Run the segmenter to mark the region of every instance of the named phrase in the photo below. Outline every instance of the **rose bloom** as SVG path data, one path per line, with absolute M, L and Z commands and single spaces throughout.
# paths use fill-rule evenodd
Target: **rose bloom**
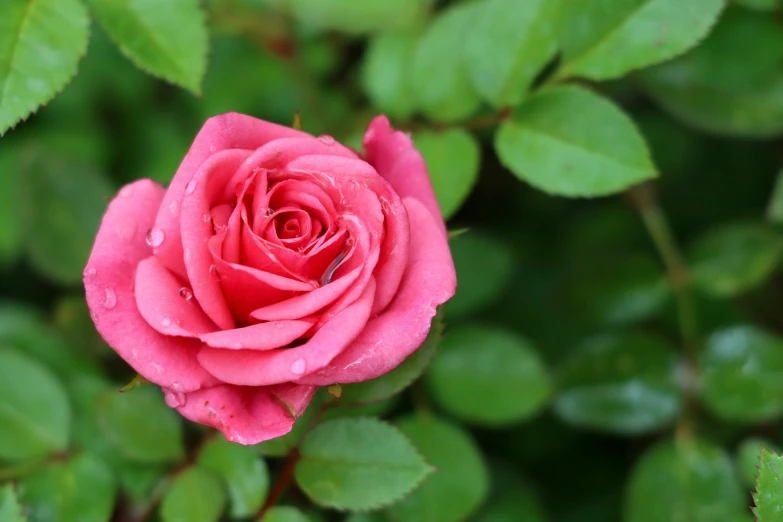
M 143 377 L 162 387 L 168 405 L 190 420 L 220 429 L 230 441 L 252 444 L 286 434 L 306 408 L 318 386 L 365 381 L 388 373 L 421 346 L 427 335 L 437 308 L 455 293 L 456 276 L 442 219 L 423 160 L 407 135 L 393 130 L 384 116 L 374 119 L 365 133 L 363 156 L 325 136 L 318 137 L 232 112 L 206 121 L 167 189 L 146 178 L 127 185 L 108 206 L 83 275 L 87 301 L 98 331 L 109 345 Z

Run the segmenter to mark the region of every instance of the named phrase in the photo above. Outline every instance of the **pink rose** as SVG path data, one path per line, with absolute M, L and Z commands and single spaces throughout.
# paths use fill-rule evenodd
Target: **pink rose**
M 423 344 L 436 309 L 455 293 L 456 277 L 443 223 L 422 157 L 405 134 L 392 130 L 385 116 L 375 118 L 364 135 L 365 158 L 325 136 L 316 138 L 302 132 L 231 112 L 206 121 L 167 190 L 147 179 L 123 187 L 107 209 L 84 274 L 87 301 L 98 330 L 108 344 L 142 376 L 163 388 L 167 403 L 190 420 L 220 429 L 230 441 L 251 444 L 286 434 L 307 406 L 318 386 L 365 381 L 390 371 Z

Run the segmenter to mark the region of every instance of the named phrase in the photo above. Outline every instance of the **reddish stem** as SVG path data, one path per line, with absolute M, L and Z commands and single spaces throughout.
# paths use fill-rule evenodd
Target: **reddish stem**
M 280 496 L 282 495 L 293 480 L 295 466 L 299 459 L 300 455 L 297 448 L 293 448 L 289 453 L 287 459 L 281 472 L 273 486 L 271 491 L 265 503 L 255 516 L 255 520 L 261 521 L 269 509 L 271 509 L 277 502 Z

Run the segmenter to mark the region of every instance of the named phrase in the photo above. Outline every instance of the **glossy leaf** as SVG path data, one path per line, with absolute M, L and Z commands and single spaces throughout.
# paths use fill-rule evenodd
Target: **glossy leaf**
M 590 197 L 612 194 L 656 176 L 656 170 L 650 159 L 646 144 L 634 125 L 626 115 L 611 102 L 581 87 L 567 86 L 544 90 L 533 96 L 515 111 L 512 117 L 501 125 L 495 139 L 495 149 L 501 161 L 513 174 L 537 188 L 551 194 L 575 197 Z
M 469 434 L 458 426 L 431 416 L 406 417 L 396 424 L 437 470 L 422 485 L 403 500 L 393 505 L 388 511 L 393 520 L 401 522 L 453 522 L 466 519 L 480 507 L 488 492 L 488 471 L 480 450 Z
M 69 441 L 71 413 L 65 390 L 60 382 L 51 372 L 34 360 L 18 351 L 3 347 L 0 351 L 0 428 L 0 458 L 14 461 L 44 457 L 51 452 L 65 450 Z
M 755 486 L 758 474 L 759 464 L 759 458 L 764 450 L 780 452 L 780 447 L 773 442 L 763 438 L 757 437 L 751 437 L 742 441 L 739 445 L 737 451 L 737 465 L 739 474 L 744 486 L 751 488 Z
M 23 181 L 21 197 L 23 211 L 21 218 L 24 234 L 24 246 L 32 264 L 44 275 L 56 282 L 63 284 L 81 283 L 83 269 L 88 258 L 102 215 L 113 192 L 105 179 L 91 167 L 53 156 L 45 150 L 34 148 L 25 151 L 26 156 L 20 167 Z M 129 236 L 133 232 L 129 227 Z
M 253 448 L 232 443 L 220 438 L 215 438 L 206 445 L 200 452 L 198 462 L 200 466 L 212 472 L 216 477 L 220 477 L 227 486 L 230 498 L 232 518 L 241 518 L 251 516 L 257 512 L 266 497 L 269 487 L 269 475 L 265 462 L 257 456 Z
M 103 393 L 98 402 L 98 421 L 104 435 L 117 450 L 128 459 L 138 462 L 146 463 L 169 462 L 178 460 L 185 454 L 182 439 L 182 426 L 180 416 L 165 404 L 160 390 L 142 387 L 132 392 L 123 394 L 113 389 Z
M 217 478 L 210 473 L 197 467 L 192 467 L 178 475 L 164 496 L 160 508 L 160 514 L 162 522 L 217 522 L 220 518 L 226 503 L 226 497 L 223 488 Z
M 419 40 L 415 51 L 412 72 L 413 91 L 417 105 L 429 118 L 438 121 L 452 122 L 467 118 L 479 108 L 480 100 L 470 80 L 463 56 L 466 35 L 473 24 L 478 13 L 479 3 L 466 3 L 453 6 L 441 11 Z
M 413 135 L 414 144 L 426 161 L 428 172 L 443 216 L 446 221 L 456 213 L 470 194 L 474 187 L 478 178 L 480 163 L 480 146 L 473 135 L 461 129 L 451 129 L 440 132 L 418 132 Z
M 460 318 L 483 310 L 498 300 L 505 291 L 514 273 L 515 261 L 514 254 L 509 244 L 503 240 L 480 230 L 472 230 L 450 240 L 450 245 L 459 283 L 456 295 L 444 306 L 447 317 Z
M 557 34 L 559 2 L 547 0 L 530 0 L 522 2 L 515 0 L 489 0 L 483 3 L 468 37 L 465 57 L 470 77 L 475 88 L 487 102 L 498 108 L 517 105 L 522 101 L 529 87 L 541 69 L 554 55 L 557 49 Z
M 708 33 L 724 6 L 724 0 L 691 0 L 684 3 L 678 0 L 606 0 L 595 2 L 584 1 L 564 3 L 561 36 L 563 62 L 558 77 L 577 76 L 598 80 L 617 78 L 630 71 L 668 60 L 682 53 L 695 45 Z
M 413 83 L 409 72 L 412 66 L 414 52 L 419 36 L 414 32 L 381 34 L 371 39 L 364 57 L 361 72 L 361 82 L 364 91 L 378 109 L 393 118 L 405 119 L 411 116 L 415 109 Z
M 763 449 L 759 458 L 758 477 L 754 494 L 755 507 L 753 511 L 757 522 L 776 522 L 780 520 L 781 508 L 783 504 L 783 457 L 771 450 Z
M 0 76 L 0 135 L 20 121 L 26 118 L 40 106 L 48 101 L 63 89 L 76 72 L 78 62 L 87 49 L 89 18 L 86 10 L 78 0 L 5 0 L 0 6 Z
M 114 478 L 109 468 L 102 462 L 89 454 L 82 454 L 64 462 L 52 463 L 45 469 L 26 478 L 19 483 L 19 498 L 28 511 L 30 521 L 65 522 L 110 522 L 116 494 Z
M 393 426 L 371 418 L 334 419 L 318 426 L 305 437 L 300 448 L 301 458 L 296 467 L 295 474 L 297 483 L 310 498 L 318 504 L 342 509 L 360 510 L 375 509 L 396 501 L 416 487 L 432 470 L 410 442 Z
M 533 346 L 525 339 L 510 331 L 498 327 L 475 325 L 462 325 L 449 332 L 442 344 L 442 349 L 427 371 L 427 383 L 433 398 L 444 409 L 462 419 L 479 424 L 493 425 L 517 422 L 533 416 L 544 406 L 550 395 L 552 386 L 545 367 Z
M 703 131 L 732 136 L 761 137 L 772 136 L 783 132 L 783 75 L 778 66 L 783 56 L 783 29 L 768 16 L 739 9 L 729 9 L 706 40 L 691 52 L 669 63 L 645 70 L 639 76 L 646 91 L 667 111 L 682 121 Z
M 762 224 L 748 223 L 736 223 L 716 229 L 697 239 L 690 249 L 690 265 L 694 285 L 704 293 L 716 297 L 731 297 L 752 289 L 767 280 L 783 259 L 783 236 L 774 230 Z
M 170 0 L 163 2 L 152 0 L 87 0 L 93 15 L 120 49 L 122 53 L 136 65 L 149 73 L 186 88 L 196 94 L 200 94 L 202 78 L 205 72 L 208 38 L 204 17 L 196 0 Z
M 276 506 L 271 508 L 259 522 L 312 522 L 310 518 L 297 508 L 290 506 Z
M 659 339 L 640 334 L 624 334 L 594 338 L 584 343 L 566 358 L 559 372 L 560 391 L 555 402 L 555 412 L 565 421 L 578 426 L 624 434 L 639 434 L 664 427 L 672 421 L 682 407 L 678 379 L 678 358 L 673 348 Z
M 756 422 L 776 418 L 783 413 L 783 383 L 778 376 L 783 370 L 783 339 L 754 326 L 742 325 L 717 331 L 708 338 L 699 363 L 699 387 L 702 399 L 707 407 L 717 416 L 733 421 Z
M 390 372 L 372 380 L 343 386 L 343 393 L 339 400 L 339 405 L 365 404 L 378 402 L 392 397 L 404 389 L 421 376 L 425 368 L 433 359 L 441 342 L 443 331 L 443 313 L 440 309 L 433 319 L 430 331 L 424 343 L 412 354 L 396 368 Z
M 19 504 L 16 493 L 12 484 L 7 484 L 0 487 L 0 520 L 7 522 L 26 522 L 26 518 L 23 516 L 21 507 Z
M 627 491 L 624 520 L 628 522 L 670 522 L 677 520 L 692 522 L 736 522 L 747 508 L 743 492 L 734 474 L 731 461 L 722 449 L 704 441 L 695 440 L 678 443 L 666 441 L 653 446 L 637 462 L 630 478 Z

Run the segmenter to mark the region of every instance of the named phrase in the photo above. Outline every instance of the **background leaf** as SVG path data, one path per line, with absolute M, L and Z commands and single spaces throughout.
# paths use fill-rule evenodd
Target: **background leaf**
M 87 0 L 93 15 L 118 46 L 124 55 L 145 71 L 186 88 L 196 94 L 200 94 L 202 78 L 206 67 L 206 57 L 208 45 L 208 37 L 203 14 L 195 0 L 172 0 L 162 3 L 152 0 Z M 176 19 L 176 30 L 172 30 L 171 23 Z
M 47 102 L 66 85 L 76 72 L 78 62 L 87 47 L 89 18 L 86 10 L 78 0 L 5 0 L 0 8 L 0 64 L 4 64 L 0 69 L 0 135 L 21 120 L 26 118 L 41 105 Z
M 764 438 L 756 437 L 751 437 L 742 441 L 738 447 L 737 454 L 737 463 L 739 474 L 744 486 L 752 489 L 755 485 L 757 480 L 760 457 L 764 450 L 780 452 L 778 445 Z
M 22 514 L 21 506 L 19 505 L 17 497 L 13 487 L 10 483 L 0 487 L 0 520 L 11 522 L 25 522 L 25 519 Z
M 783 483 L 780 478 L 783 473 L 783 457 L 769 450 L 762 449 L 759 459 L 758 478 L 754 498 L 756 506 L 754 510 L 757 522 L 773 522 L 779 518 L 781 503 L 783 503 Z
M 556 195 L 589 197 L 615 193 L 647 179 L 655 177 L 656 173 L 643 139 L 627 116 L 609 101 L 583 88 L 568 86 L 548 89 L 534 95 L 515 111 L 512 117 L 501 125 L 495 140 L 496 151 L 502 163 L 518 177 L 539 189 Z
M 359 510 L 376 509 L 395 501 L 418 485 L 432 470 L 417 452 L 415 447 L 394 427 L 371 418 L 334 419 L 318 426 L 304 438 L 300 451 L 301 459 L 296 466 L 295 475 L 297 483 L 311 499 L 319 504 L 344 509 Z
M 163 522 L 217 522 L 220 518 L 226 503 L 226 497 L 219 481 L 212 474 L 197 467 L 192 467 L 178 475 L 164 497 L 160 507 L 160 514 Z
M 326 29 L 334 29 L 350 33 L 361 33 L 393 30 L 412 26 L 425 15 L 432 0 L 375 0 L 371 2 L 356 2 L 352 0 L 289 0 L 295 16 L 306 25 Z
M 267 512 L 260 522 L 312 522 L 310 518 L 309 518 L 296 507 L 288 506 L 275 506 Z
M 364 91 L 376 106 L 390 117 L 404 119 L 410 117 L 415 111 L 413 82 L 409 72 L 412 66 L 414 52 L 418 41 L 418 35 L 412 31 L 407 32 L 382 34 L 375 37 L 370 41 L 364 56 L 361 73 L 361 82 Z

